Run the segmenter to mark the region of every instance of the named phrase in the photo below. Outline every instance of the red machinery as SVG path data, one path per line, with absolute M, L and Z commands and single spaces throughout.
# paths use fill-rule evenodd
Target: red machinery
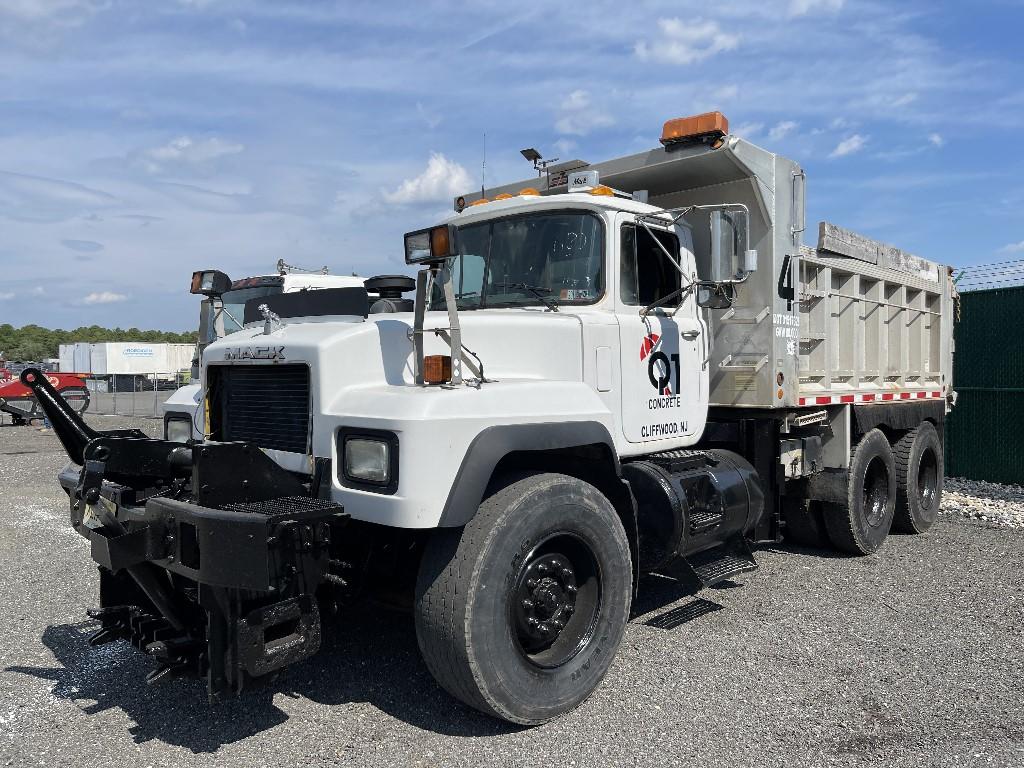
M 43 414 L 31 390 L 23 384 L 5 368 L 0 368 L 0 411 L 12 414 L 14 425 L 23 425 L 36 418 L 42 418 Z M 90 394 L 84 381 L 75 374 L 65 373 L 47 373 L 46 377 L 48 381 L 68 402 L 76 412 L 83 413 L 88 407 L 90 400 Z

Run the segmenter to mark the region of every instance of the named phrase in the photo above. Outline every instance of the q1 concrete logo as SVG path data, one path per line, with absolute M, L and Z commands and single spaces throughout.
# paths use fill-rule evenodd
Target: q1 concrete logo
M 661 335 L 651 332 L 642 339 L 640 350 L 640 362 L 647 361 L 647 369 L 648 379 L 659 395 L 667 396 L 678 395 L 680 391 L 680 358 L 679 353 L 667 354 L 660 348 Z

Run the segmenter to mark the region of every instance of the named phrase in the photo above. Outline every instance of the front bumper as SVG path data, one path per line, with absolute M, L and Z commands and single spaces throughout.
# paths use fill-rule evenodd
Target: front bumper
M 327 500 L 298 495 L 212 507 L 156 495 L 142 502 L 136 489 L 103 479 L 91 504 L 82 499 L 83 470 L 72 464 L 59 475 L 60 484 L 69 493 L 71 526 L 90 543 L 92 558 L 100 568 L 100 608 L 89 613 L 102 623 L 91 642 L 97 644 L 123 638 L 159 661 L 149 681 L 180 674 L 207 676 L 211 698 L 218 699 L 238 694 L 257 678 L 314 654 L 320 646 L 321 627 L 315 592 L 323 582 L 344 583 L 333 571 L 342 565 L 331 558 L 331 537 L 345 518 L 342 508 Z

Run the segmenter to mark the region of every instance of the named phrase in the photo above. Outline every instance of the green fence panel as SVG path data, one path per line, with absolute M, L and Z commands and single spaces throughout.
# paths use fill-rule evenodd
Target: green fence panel
M 947 475 L 995 482 L 1024 484 L 1024 305 L 1024 286 L 965 293 L 961 295 L 961 316 L 955 327 L 954 388 L 958 394 L 957 403 L 947 419 L 945 456 Z

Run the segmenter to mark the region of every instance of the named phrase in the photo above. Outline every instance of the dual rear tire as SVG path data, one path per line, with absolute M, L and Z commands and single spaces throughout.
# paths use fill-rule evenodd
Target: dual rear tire
M 850 461 L 846 499 L 822 505 L 821 520 L 833 547 L 852 554 L 864 555 L 876 552 L 892 530 L 905 533 L 925 533 L 934 523 L 938 514 L 944 477 L 942 445 L 934 425 L 926 421 L 905 433 L 892 446 L 882 430 L 874 429 L 865 434 L 856 446 Z

